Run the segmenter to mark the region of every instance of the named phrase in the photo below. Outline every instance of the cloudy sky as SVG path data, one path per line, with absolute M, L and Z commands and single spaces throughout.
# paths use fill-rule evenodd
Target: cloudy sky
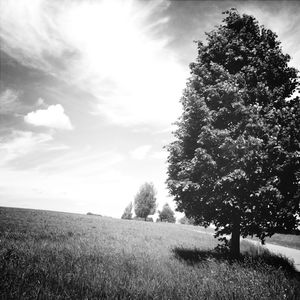
M 283 51 L 292 55 L 291 65 L 300 67 L 300 2 L 296 1 L 215 1 L 67 0 L 0 0 L 0 64 L 0 206 L 11 206 L 85 213 L 89 211 L 119 218 L 125 207 L 134 197 L 141 184 L 147 181 L 155 184 L 160 207 L 167 201 L 174 207 L 165 187 L 167 154 L 162 148 L 172 140 L 172 124 L 179 116 L 181 108 L 179 102 L 189 71 L 188 65 L 196 58 L 196 48 L 193 40 L 205 40 L 205 33 L 213 29 L 223 18 L 222 11 L 235 6 L 241 13 L 252 14 L 263 24 L 277 33 L 282 43 Z

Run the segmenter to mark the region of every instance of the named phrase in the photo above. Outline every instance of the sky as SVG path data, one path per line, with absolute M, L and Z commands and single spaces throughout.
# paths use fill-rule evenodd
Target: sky
M 167 202 L 175 209 L 175 205 L 166 188 L 167 153 L 164 147 L 173 140 L 174 123 L 181 113 L 180 99 L 189 74 L 189 64 L 197 58 L 195 39 L 205 41 L 205 34 L 220 24 L 224 16 L 222 12 L 233 7 L 237 8 L 239 12 L 253 15 L 261 24 L 277 33 L 284 52 L 292 55 L 290 65 L 299 68 L 300 62 L 300 1 L 197 1 L 93 0 L 0 0 L 0 206 L 20 207 L 82 213 L 91 212 L 107 216 L 120 217 L 128 203 L 133 200 L 143 182 L 153 182 L 157 192 L 158 210 Z

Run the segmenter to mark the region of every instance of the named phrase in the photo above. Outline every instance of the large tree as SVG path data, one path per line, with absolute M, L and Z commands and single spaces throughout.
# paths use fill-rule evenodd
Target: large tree
M 146 182 L 140 187 L 139 191 L 135 197 L 134 203 L 134 207 L 135 213 L 137 217 L 142 218 L 146 220 L 148 215 L 153 214 L 155 213 L 156 207 L 156 192 L 153 184 L 152 183 L 148 183 Z
M 240 255 L 240 236 L 257 235 L 263 243 L 265 238 L 277 232 L 293 230 L 299 225 L 300 145 L 300 112 L 299 97 L 293 97 L 295 91 L 299 86 L 296 69 L 288 66 L 290 56 L 283 53 L 276 34 L 270 30 L 258 25 L 254 17 L 247 15 L 240 15 L 235 9 L 228 11 L 221 25 L 207 35 L 207 43 L 198 42 L 198 54 L 196 62 L 190 64 L 191 74 L 181 100 L 183 112 L 177 123 L 177 129 L 174 133 L 175 141 L 168 146 L 169 153 L 168 162 L 168 187 L 178 206 L 178 210 L 193 218 L 197 224 L 206 226 L 212 223 L 216 226 L 216 237 L 226 234 L 231 234 L 230 246 L 232 255 Z

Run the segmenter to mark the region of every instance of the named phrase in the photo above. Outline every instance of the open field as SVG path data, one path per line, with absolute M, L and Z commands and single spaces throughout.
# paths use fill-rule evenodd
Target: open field
M 287 260 L 264 253 L 260 256 L 255 256 L 256 250 L 252 244 L 243 243 L 242 250 L 255 255 L 246 254 L 237 260 L 211 250 L 216 246 L 216 242 L 211 235 L 203 234 L 187 229 L 187 226 L 174 224 L 150 223 L 122 220 L 104 217 L 43 211 L 6 208 L 0 208 L 0 299 L 175 299 L 300 299 L 300 277 Z

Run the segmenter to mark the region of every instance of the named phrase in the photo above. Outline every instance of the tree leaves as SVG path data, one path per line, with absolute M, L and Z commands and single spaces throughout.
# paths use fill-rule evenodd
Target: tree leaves
M 136 216 L 142 218 L 146 219 L 149 214 L 154 214 L 156 209 L 156 192 L 152 183 L 148 183 L 146 182 L 140 187 L 139 191 L 135 197 L 134 202 L 134 208 Z
M 299 98 L 291 96 L 299 85 L 297 78 L 297 70 L 288 66 L 290 55 L 283 54 L 276 34 L 270 30 L 259 26 L 253 16 L 239 15 L 236 10 L 229 10 L 221 26 L 207 34 L 207 44 L 197 43 L 198 55 L 196 62 L 190 63 L 191 75 L 181 100 L 183 112 L 177 123 L 177 129 L 174 133 L 176 140 L 167 147 L 169 152 L 168 185 L 171 194 L 175 196 L 179 210 L 194 218 L 196 223 L 206 225 L 214 222 L 219 233 L 230 233 L 233 227 L 233 218 L 237 215 L 241 216 L 241 235 L 255 234 L 262 239 L 278 231 L 295 229 L 298 225 L 300 187 L 300 103 Z

